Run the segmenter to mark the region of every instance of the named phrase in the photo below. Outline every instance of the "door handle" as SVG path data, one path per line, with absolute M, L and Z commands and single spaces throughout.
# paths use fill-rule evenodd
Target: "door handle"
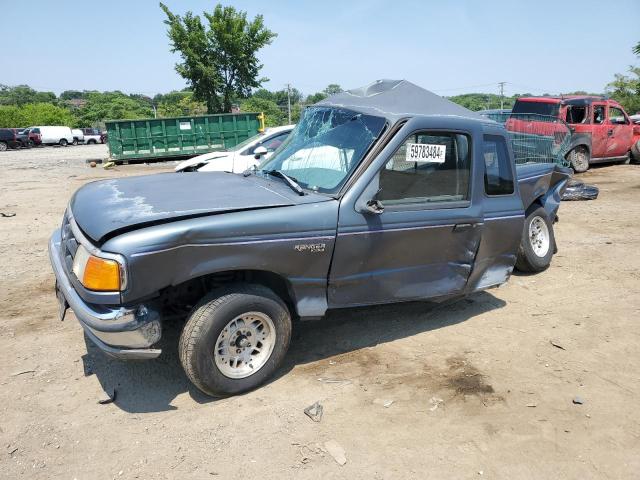
M 609 135 L 607 136 L 613 136 L 613 129 L 609 130 L 608 130 L 607 134 Z
M 456 224 L 453 229 L 454 232 L 458 232 L 470 230 L 470 229 L 474 228 L 475 224 L 469 223 L 463 223 L 459 224 Z

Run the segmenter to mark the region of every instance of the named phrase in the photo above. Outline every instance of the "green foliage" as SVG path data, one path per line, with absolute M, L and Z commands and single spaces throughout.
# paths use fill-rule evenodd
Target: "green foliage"
M 171 117 L 184 116 L 203 115 L 207 113 L 207 109 L 205 104 L 194 99 L 192 92 L 171 92 L 170 94 L 154 97 L 157 107 L 158 117 L 162 118 Z
M 630 66 L 628 70 L 629 75 L 617 74 L 614 75 L 614 80 L 607 85 L 606 92 L 614 99 L 620 103 L 628 114 L 632 115 L 636 113 L 640 113 L 640 67 Z
M 0 127 L 25 127 L 37 125 L 54 125 L 75 126 L 75 119 L 72 113 L 68 109 L 54 105 L 50 103 L 35 103 L 33 104 L 27 104 L 20 107 L 10 106 L 0 106 Z
M 500 96 L 496 94 L 480 93 L 469 93 L 471 94 L 466 94 L 449 97 L 450 100 L 460 105 L 473 111 L 476 111 L 488 109 L 497 109 L 501 108 L 501 100 Z M 515 102 L 515 97 L 508 97 L 504 96 L 504 108 L 507 109 L 512 108 Z
M 343 92 L 343 89 L 337 84 L 329 84 L 323 91 L 324 94 L 328 96 L 334 95 Z
M 22 108 L 16 107 L 14 106 L 0 105 L 0 128 L 6 128 L 27 127 L 29 122 L 23 113 Z
M 76 114 L 78 118 L 78 125 L 99 125 L 106 120 L 150 118 L 154 116 L 150 98 L 141 96 L 128 96 L 123 93 L 118 91 L 101 93 L 95 92 L 88 92 L 85 98 L 86 102 L 85 106 L 79 109 Z
M 318 92 L 314 94 L 312 94 L 307 96 L 306 100 L 306 104 L 314 104 L 323 100 L 328 97 L 327 96 L 324 92 Z
M 208 25 L 205 25 L 199 16 L 188 11 L 183 17 L 174 14 L 161 2 L 161 8 L 167 16 L 166 23 L 172 52 L 179 52 L 183 62 L 176 64 L 176 71 L 188 81 L 196 99 L 205 102 L 209 113 L 230 112 L 234 97 L 249 97 L 251 89 L 260 87 L 264 79 L 257 78 L 262 67 L 255 54 L 265 46 L 271 43 L 276 34 L 266 28 L 261 15 L 256 16 L 252 21 L 247 20 L 247 13 L 228 6 L 216 5 L 213 12 L 203 14 Z
M 32 103 L 56 103 L 56 95 L 52 92 L 39 92 L 26 85 L 22 85 L 11 87 L 3 85 L 0 85 L 0 105 L 11 105 L 20 106 Z
M 640 42 L 639 42 L 633 47 L 633 51 L 635 55 L 640 56 Z
M 288 119 L 286 114 L 274 101 L 263 98 L 252 97 L 243 101 L 240 105 L 240 110 L 243 112 L 261 112 L 265 114 L 265 123 L 267 127 L 271 127 L 285 125 Z

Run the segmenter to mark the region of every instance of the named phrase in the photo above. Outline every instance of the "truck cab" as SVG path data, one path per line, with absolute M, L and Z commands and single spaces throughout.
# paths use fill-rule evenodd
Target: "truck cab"
M 52 236 L 48 248 L 56 279 L 62 317 L 70 306 L 88 336 L 103 352 L 119 358 L 154 358 L 162 353 L 158 346 L 164 323 L 177 318 L 183 323 L 178 349 L 185 373 L 200 390 L 213 396 L 230 395 L 254 388 L 274 374 L 288 350 L 293 320 L 321 320 L 329 309 L 461 296 L 504 284 L 515 268 L 535 273 L 548 267 L 556 248 L 553 225 L 569 170 L 552 163 L 515 165 L 509 136 L 504 127 L 406 81 L 384 80 L 334 96 L 305 109 L 299 123 L 269 159 L 240 175 L 216 171 L 177 175 L 170 173 L 92 182 L 75 193 L 64 215 L 62 226 Z

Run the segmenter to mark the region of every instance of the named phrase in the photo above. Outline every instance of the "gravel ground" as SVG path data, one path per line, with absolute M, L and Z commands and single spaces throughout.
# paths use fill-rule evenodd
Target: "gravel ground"
M 352 478 L 356 479 L 493 478 L 633 479 L 640 473 L 640 348 L 640 259 L 636 245 L 640 232 L 640 167 L 616 165 L 593 169 L 581 178 L 602 188 L 597 201 L 562 203 L 556 231 L 559 250 L 549 271 L 534 276 L 516 275 L 503 287 L 442 305 L 417 303 L 331 312 L 325 320 L 296 326 L 290 353 L 276 379 L 252 393 L 219 401 L 207 398 L 191 387 L 179 365 L 175 343 L 178 332 L 169 332 L 163 355 L 153 362 L 125 363 L 107 358 L 86 342 L 72 313 L 63 323 L 56 321 L 56 304 L 46 248 L 49 233 L 58 226 L 71 193 L 88 181 L 169 170 L 170 164 L 120 166 L 110 170 L 86 166 L 85 160 L 107 156 L 103 146 L 81 146 L 0 153 L 0 212 L 17 214 L 0 220 L 2 282 L 0 294 L 0 477 L 13 479 L 192 478 Z M 325 407 L 322 421 L 314 424 L 302 410 L 318 400 Z M 97 401 L 115 387 L 117 401 L 103 406 Z M 346 453 L 343 467 L 334 460 L 335 444 Z

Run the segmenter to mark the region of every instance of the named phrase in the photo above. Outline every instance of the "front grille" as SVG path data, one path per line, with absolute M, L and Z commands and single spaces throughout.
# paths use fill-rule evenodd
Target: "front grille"
M 78 248 L 78 242 L 73 233 L 67 214 L 65 213 L 61 229 L 61 251 L 64 262 L 65 269 L 67 270 L 67 274 L 72 274 L 73 261 Z

